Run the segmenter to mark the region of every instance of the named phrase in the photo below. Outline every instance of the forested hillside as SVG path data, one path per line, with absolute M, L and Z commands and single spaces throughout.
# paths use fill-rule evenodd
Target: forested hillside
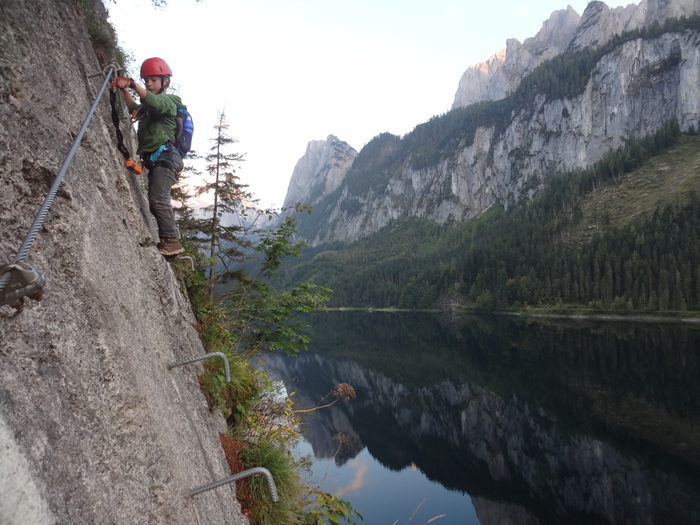
M 287 274 L 291 281 L 310 280 L 333 289 L 332 306 L 424 308 L 448 303 L 474 306 L 489 310 L 528 305 L 571 306 L 618 311 L 677 311 L 700 310 L 700 138 L 696 135 L 681 135 L 676 122 L 671 121 L 655 137 L 629 141 L 627 146 L 606 156 L 589 171 L 559 175 L 533 201 L 504 209 L 495 205 L 474 220 L 449 228 L 418 218 L 401 218 L 371 237 L 348 246 L 335 246 L 332 251 L 309 250 L 304 261 Z

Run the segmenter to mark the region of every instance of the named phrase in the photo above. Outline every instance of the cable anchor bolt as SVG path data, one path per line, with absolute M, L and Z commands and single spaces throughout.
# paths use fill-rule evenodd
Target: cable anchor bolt
M 38 301 L 42 299 L 44 292 L 43 288 L 46 283 L 45 275 L 41 275 L 27 263 L 23 261 L 17 261 L 0 267 L 0 277 L 7 273 L 10 273 L 10 280 L 0 297 L 0 306 L 7 304 L 19 311 L 23 309 L 25 305 L 25 297 Z

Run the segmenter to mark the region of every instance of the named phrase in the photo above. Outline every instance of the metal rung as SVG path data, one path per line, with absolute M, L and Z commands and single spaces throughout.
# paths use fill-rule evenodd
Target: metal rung
M 271 496 L 273 502 L 278 502 L 279 498 L 276 486 L 273 478 L 269 470 L 263 467 L 255 467 L 247 470 L 197 488 L 190 491 L 190 495 L 193 496 L 229 483 L 255 475 L 264 475 L 267 480 L 268 486 Z
M 193 257 L 189 256 L 181 256 L 178 258 L 183 259 L 187 259 L 190 261 L 191 267 L 192 272 L 196 271 L 195 270 L 194 262 Z
M 230 382 L 230 373 L 229 362 L 227 356 L 222 352 L 212 352 L 184 361 L 172 364 L 167 367 L 171 369 L 173 368 L 190 364 L 207 359 L 211 357 L 220 357 L 224 363 L 226 382 Z

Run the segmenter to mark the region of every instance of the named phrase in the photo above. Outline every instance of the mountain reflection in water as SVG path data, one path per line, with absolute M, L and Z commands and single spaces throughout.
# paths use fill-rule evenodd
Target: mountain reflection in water
M 312 348 L 295 359 L 271 355 L 267 368 L 288 384 L 299 404 L 313 406 L 341 382 L 355 387 L 357 399 L 317 411 L 306 422 L 304 434 L 317 458 L 332 458 L 340 466 L 366 449 L 381 465 L 396 472 L 411 465 L 446 489 L 470 495 L 480 523 L 548 524 L 555 523 L 700 524 L 700 328 L 693 325 L 563 321 L 529 321 L 507 317 L 470 317 L 457 320 L 426 314 L 343 312 L 328 312 L 311 317 Z M 343 445 L 338 452 L 337 434 L 343 435 Z

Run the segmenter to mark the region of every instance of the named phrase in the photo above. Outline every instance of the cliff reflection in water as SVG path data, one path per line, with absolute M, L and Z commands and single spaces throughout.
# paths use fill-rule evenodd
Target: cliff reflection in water
M 503 523 L 504 515 L 514 523 L 700 523 L 700 328 L 678 324 L 530 322 L 512 318 L 472 317 L 457 322 L 428 315 L 343 312 L 330 312 L 312 318 L 312 350 L 294 359 L 272 357 L 268 365 L 311 407 L 338 383 L 349 383 L 357 390 L 357 399 L 315 412 L 305 433 L 317 457 L 332 457 L 338 447 L 332 436 L 342 433 L 348 441 L 335 462 L 345 462 L 366 447 L 375 460 L 396 471 L 412 464 L 446 488 L 469 493 L 482 524 Z

